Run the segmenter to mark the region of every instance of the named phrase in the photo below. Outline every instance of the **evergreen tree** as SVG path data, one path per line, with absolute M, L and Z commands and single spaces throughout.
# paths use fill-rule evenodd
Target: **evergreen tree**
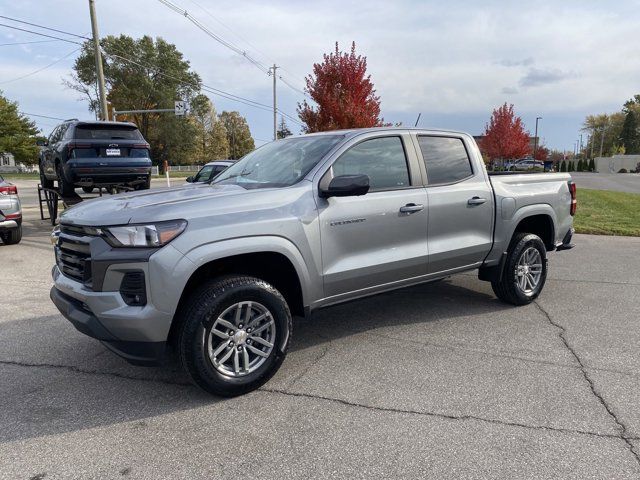
M 579 172 L 582 172 L 583 170 L 583 162 L 581 158 L 578 162 L 576 170 Z
M 565 172 L 567 171 L 567 167 L 566 162 L 564 159 L 561 163 L 560 172 Z
M 635 154 L 640 153 L 640 140 L 638 132 L 638 126 L 636 116 L 633 110 L 629 110 L 626 115 L 620 136 L 620 141 L 625 150 L 625 154 Z
M 593 158 L 591 158 L 589 162 L 589 170 L 590 172 L 594 172 L 595 170 L 595 163 Z
M 282 139 L 288 137 L 292 135 L 292 133 L 289 129 L 285 121 L 283 116 L 281 116 L 281 118 L 277 131 L 277 139 Z

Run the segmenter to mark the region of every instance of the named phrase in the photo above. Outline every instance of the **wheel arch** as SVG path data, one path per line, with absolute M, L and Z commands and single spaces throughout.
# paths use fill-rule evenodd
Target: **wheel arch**
M 176 319 L 190 293 L 202 282 L 214 278 L 229 275 L 241 275 L 252 276 L 265 280 L 276 288 L 285 298 L 293 315 L 303 316 L 307 313 L 308 293 L 305 286 L 309 284 L 309 276 L 299 251 L 286 248 L 274 248 L 273 242 L 270 248 L 250 248 L 247 238 L 209 244 L 198 248 L 189 253 L 188 257 L 194 262 L 195 267 L 183 287 L 169 332 L 169 341 L 175 338 L 175 333 L 180 329 Z M 225 250 L 225 245 L 220 244 L 233 245 L 233 249 Z M 270 243 L 262 240 L 260 244 Z

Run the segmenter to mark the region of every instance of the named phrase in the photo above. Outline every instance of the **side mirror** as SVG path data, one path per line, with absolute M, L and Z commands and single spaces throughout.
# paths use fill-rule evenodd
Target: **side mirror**
M 191 183 L 195 182 L 194 181 L 194 176 L 190 176 L 186 178 L 186 182 Z
M 363 174 L 357 175 L 343 175 L 334 177 L 326 188 L 320 190 L 320 196 L 324 198 L 335 197 L 360 196 L 365 194 L 369 191 L 370 185 L 368 176 Z

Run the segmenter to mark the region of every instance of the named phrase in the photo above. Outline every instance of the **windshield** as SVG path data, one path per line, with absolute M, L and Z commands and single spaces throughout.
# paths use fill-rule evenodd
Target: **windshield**
M 235 184 L 248 189 L 282 187 L 291 186 L 299 181 L 337 144 L 345 137 L 341 135 L 322 135 L 318 136 L 306 136 L 283 139 L 269 143 L 250 153 L 219 175 L 213 183 L 218 184 Z

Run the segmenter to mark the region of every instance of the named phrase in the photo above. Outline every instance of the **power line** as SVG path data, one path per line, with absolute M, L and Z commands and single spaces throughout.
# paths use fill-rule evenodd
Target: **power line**
M 20 112 L 20 114 L 28 116 L 38 117 L 50 119 L 55 120 L 65 121 L 66 119 L 38 114 L 28 113 L 24 112 Z
M 20 42 L 6 43 L 0 44 L 0 46 L 4 46 L 23 45 L 29 44 L 46 43 L 50 43 L 60 41 L 58 40 L 40 40 L 38 41 L 32 41 Z
M 0 23 L 0 27 L 1 26 L 21 31 L 38 35 L 45 37 L 54 39 L 78 45 L 82 45 L 82 43 L 75 41 L 71 40 L 42 33 L 34 31 L 13 26 L 5 24 Z
M 271 111 L 273 108 L 265 104 L 230 93 L 205 84 L 201 83 L 200 88 L 208 92 L 236 102 L 242 103 L 249 106 L 260 108 L 264 110 Z M 144 68 L 151 69 L 152 67 L 138 62 L 129 58 L 103 50 L 105 55 L 112 57 L 120 58 L 120 59 Z M 184 80 L 184 79 L 158 71 L 158 74 L 167 78 L 179 81 L 183 85 L 189 85 L 195 87 L 198 85 Z
M 245 51 L 230 42 L 225 40 L 210 30 L 187 12 L 186 10 L 174 4 L 168 0 L 158 0 L 158 1 L 177 13 L 183 16 L 205 33 L 219 43 L 240 55 L 259 69 L 264 73 L 268 75 L 268 68 L 261 62 L 255 59 Z
M 79 38 L 88 39 L 88 38 L 80 35 L 60 30 L 48 27 L 33 23 L 13 18 L 1 15 L 0 14 L 0 18 L 28 25 L 47 30 Z
M 66 55 L 45 66 L 25 75 L 9 80 L 1 81 L 0 84 L 4 84 L 9 83 L 26 78 L 33 75 L 38 73 L 58 63 L 67 58 L 75 53 L 81 49 L 77 48 Z

